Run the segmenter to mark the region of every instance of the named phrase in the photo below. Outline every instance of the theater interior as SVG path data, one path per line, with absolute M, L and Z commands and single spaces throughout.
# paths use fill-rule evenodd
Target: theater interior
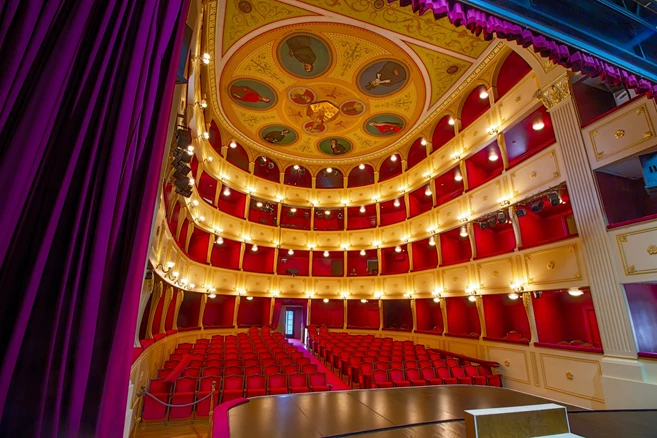
M 59 272 L 20 277 L 18 262 L 7 262 L 17 243 L 3 243 L 1 289 L 20 291 L 4 312 L 0 436 L 125 436 L 126 437 L 474 437 L 468 420 L 472 410 L 497 409 L 507 414 L 508 435 L 523 436 L 513 425 L 522 417 L 517 407 L 555 405 L 566 414 L 572 436 L 653 436 L 657 408 L 657 46 L 654 26 L 642 34 L 636 28 L 657 21 L 657 10 L 649 1 L 591 0 L 592 6 L 577 6 L 620 27 L 632 20 L 636 42 L 633 50 L 614 48 L 615 29 L 605 43 L 586 28 L 572 31 L 578 11 L 538 3 L 452 0 L 154 0 L 151 30 L 134 40 L 135 52 L 108 56 L 108 62 L 83 73 L 139 68 L 141 44 L 158 46 L 167 56 L 152 70 L 159 80 L 131 72 L 123 88 L 110 88 L 108 96 L 146 87 L 144 100 L 107 116 L 126 117 L 118 132 L 141 133 L 117 144 L 155 143 L 162 147 L 117 149 L 113 144 L 80 158 L 71 149 L 72 174 L 54 172 L 49 181 L 135 178 L 115 190 L 80 192 L 75 205 L 66 197 L 61 211 L 83 211 L 100 199 L 116 202 L 110 209 L 92 209 L 86 223 L 89 236 L 73 239 L 69 249 L 48 249 L 47 266 Z M 38 218 L 37 202 L 56 210 L 58 196 L 39 195 L 33 187 L 30 211 L 37 215 L 15 227 L 36 249 L 50 234 Z M 17 390 L 43 394 L 42 400 L 17 401 Z M 38 422 L 17 418 L 18 409 L 38 411 Z M 103 103 L 89 104 L 88 121 L 93 126 Z M 74 270 L 73 259 L 95 256 L 95 262 Z M 3 122 L 15 124 L 13 143 L 23 124 L 1 112 Z M 40 266 L 36 251 L 15 260 Z M 30 344 L 44 349 L 41 356 L 24 351 Z M 96 130 L 114 138 L 112 124 Z M 77 119 L 86 120 L 83 111 L 70 111 Z

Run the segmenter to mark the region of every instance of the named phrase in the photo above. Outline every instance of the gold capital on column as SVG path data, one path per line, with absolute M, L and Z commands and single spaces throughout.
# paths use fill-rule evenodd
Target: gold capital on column
M 534 97 L 539 99 L 547 109 L 551 109 L 562 102 L 566 99 L 572 96 L 571 77 L 570 73 L 566 73 L 558 79 L 544 88 L 540 89 L 535 93 Z

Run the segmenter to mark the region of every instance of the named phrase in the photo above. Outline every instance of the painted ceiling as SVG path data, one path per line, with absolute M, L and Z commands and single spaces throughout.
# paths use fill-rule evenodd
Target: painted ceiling
M 245 145 L 291 160 L 359 159 L 390 148 L 398 147 L 398 143 L 431 113 L 432 109 L 483 56 L 490 43 L 471 35 L 467 30 L 454 28 L 446 19 L 436 21 L 431 14 L 416 15 L 409 9 L 381 0 L 224 0 L 211 13 L 210 26 L 215 25 L 214 32 L 209 32 L 209 43 L 214 46 L 215 68 L 213 78 L 219 115 L 225 129 Z

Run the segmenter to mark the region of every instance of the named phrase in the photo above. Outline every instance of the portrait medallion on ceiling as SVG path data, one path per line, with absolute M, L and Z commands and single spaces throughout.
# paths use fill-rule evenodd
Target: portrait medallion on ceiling
M 343 24 L 320 22 L 285 26 L 257 34 L 232 54 L 225 63 L 219 79 L 219 101 L 225 117 L 234 128 L 259 145 L 281 153 L 305 158 L 360 157 L 389 146 L 411 129 L 426 108 L 427 85 L 409 47 L 403 48 L 382 35 L 365 29 Z

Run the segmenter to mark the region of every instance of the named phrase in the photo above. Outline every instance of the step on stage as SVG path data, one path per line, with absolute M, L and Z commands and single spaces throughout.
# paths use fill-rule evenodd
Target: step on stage
M 277 437 L 292 438 L 338 437 L 356 435 L 363 438 L 394 438 L 465 437 L 464 410 L 553 403 L 553 401 L 506 389 L 493 387 L 452 385 L 446 386 L 361 390 L 315 393 L 253 398 L 247 403 L 234 407 L 228 411 L 231 438 Z M 571 432 L 587 437 L 655 437 L 654 419 L 657 411 L 589 411 L 573 406 L 562 404 L 568 409 Z

